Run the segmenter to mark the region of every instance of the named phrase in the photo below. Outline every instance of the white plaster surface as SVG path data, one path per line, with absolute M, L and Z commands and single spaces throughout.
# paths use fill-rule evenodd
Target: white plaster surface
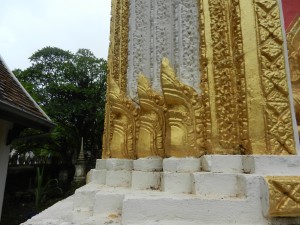
M 241 198 L 245 196 L 245 191 L 240 183 L 242 182 L 240 175 L 236 174 L 223 174 L 205 173 L 202 172 L 198 173 L 193 173 L 193 179 L 194 183 L 193 188 L 194 188 L 193 193 L 203 198 L 212 198 L 216 199 L 233 198 Z
M 106 159 L 106 169 L 110 171 L 116 171 L 121 170 L 132 171 L 133 167 L 133 160 L 123 159 Z M 102 167 L 103 166 L 99 167 L 102 168 Z
M 106 184 L 107 186 L 116 187 L 130 187 L 131 185 L 132 177 L 132 173 L 133 172 L 124 170 L 110 171 L 108 170 L 106 174 Z
M 96 168 L 94 169 L 99 170 L 105 170 L 106 168 L 106 159 L 97 159 L 96 164 Z
M 243 156 L 243 164 L 245 173 L 257 174 L 264 175 L 281 175 L 296 176 L 300 176 L 300 156 Z
M 96 195 L 95 198 L 95 202 L 94 204 L 93 215 L 105 214 L 103 215 L 117 214 L 115 215 L 121 214 L 123 201 L 125 195 L 122 193 L 107 192 L 103 192 L 99 191 Z
M 182 82 L 191 86 L 198 91 L 200 91 L 199 87 L 200 79 L 200 56 L 199 51 L 200 35 L 198 31 L 198 2 L 194 0 L 132 0 L 130 5 L 129 48 L 128 64 L 127 81 L 128 81 L 127 92 L 130 97 L 137 100 L 137 77 L 141 72 L 152 81 L 153 88 L 161 92 L 160 73 L 161 62 L 163 57 L 167 57 L 177 72 L 179 78 Z
M 267 217 L 269 213 L 269 190 L 268 185 L 264 179 L 261 182 L 261 187 L 260 192 L 261 190 L 261 195 L 262 211 L 264 216 Z
M 251 207 L 248 205 L 246 200 L 225 200 L 203 199 L 198 199 L 193 197 L 183 196 L 173 196 L 169 195 L 169 196 L 158 197 L 154 196 L 141 197 L 137 196 L 130 196 L 125 198 L 123 205 L 122 223 L 123 225 L 132 224 L 139 224 L 140 220 L 150 224 L 157 224 L 154 222 L 159 221 L 164 225 L 166 220 L 171 224 L 190 224 L 197 225 L 204 224 L 202 225 L 215 224 L 225 224 L 229 225 L 236 224 L 246 224 L 250 225 L 259 224 L 267 224 L 265 219 L 256 207 Z
M 147 172 L 137 171 L 133 171 L 132 174 L 132 189 L 141 190 L 159 190 L 161 185 L 161 172 Z
M 201 167 L 201 163 L 199 158 L 169 158 L 163 160 L 163 168 L 164 172 L 184 173 L 189 172 L 196 172 L 200 171 Z
M 96 193 L 98 192 L 102 185 L 92 184 L 93 183 L 86 185 L 76 190 L 73 201 L 73 209 L 76 211 L 92 211 L 93 209 L 95 198 Z
M 65 224 L 67 225 L 71 224 L 72 218 L 73 206 L 74 200 L 74 196 L 70 197 L 57 203 L 51 207 L 37 215 L 33 218 L 22 224 L 27 225 L 57 225 L 57 224 L 61 225 Z
M 97 184 L 106 184 L 106 175 L 107 171 L 105 170 L 97 170 L 93 169 L 89 172 L 90 174 L 90 181 Z
M 270 219 L 263 216 L 262 209 L 260 188 L 263 181 L 262 176 L 252 175 L 240 175 L 241 185 L 246 194 L 243 198 L 232 198 L 216 199 L 215 197 L 207 198 L 190 194 L 176 194 L 167 192 L 151 191 L 142 191 L 125 188 L 121 188 L 109 187 L 101 185 L 89 184 L 79 189 L 74 196 L 60 202 L 23 224 L 24 225 L 106 225 L 110 224 L 117 225 L 200 225 L 231 225 L 235 224 L 240 225 L 293 225 L 300 224 L 300 218 L 282 218 Z M 82 202 L 84 207 L 88 205 L 93 205 L 91 209 L 77 207 L 73 209 L 75 203 L 74 201 L 82 198 L 76 197 L 79 193 L 93 196 L 93 204 Z M 237 176 L 235 173 L 231 175 Z
M 167 172 L 163 172 L 162 176 L 161 187 L 162 191 L 172 193 L 192 193 L 192 175 L 189 173 L 179 173 Z
M 243 173 L 244 171 L 243 172 L 242 156 L 238 155 L 206 155 L 201 157 L 201 162 L 202 170 L 204 171 L 218 173 Z
M 135 171 L 152 172 L 158 171 L 162 171 L 163 169 L 163 165 L 162 167 L 163 160 L 160 158 L 139 158 L 141 159 L 134 160 L 133 165 Z

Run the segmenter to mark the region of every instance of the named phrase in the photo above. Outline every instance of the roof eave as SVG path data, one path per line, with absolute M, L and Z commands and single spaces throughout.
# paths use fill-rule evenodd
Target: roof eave
M 17 107 L 6 102 L 0 100 L 0 118 L 5 120 L 10 121 L 23 126 L 27 128 L 32 128 L 40 130 L 47 132 L 51 131 L 55 126 L 55 124 L 50 120 L 39 117 L 27 111 L 21 109 Z

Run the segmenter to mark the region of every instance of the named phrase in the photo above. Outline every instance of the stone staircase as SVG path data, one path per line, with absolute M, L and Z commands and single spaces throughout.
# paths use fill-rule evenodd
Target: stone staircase
M 73 196 L 55 205 L 39 215 L 28 221 L 23 225 L 50 225 L 54 224 L 65 225 L 77 224 L 88 225 L 116 224 L 129 225 L 185 225 L 218 224 L 261 225 L 300 224 L 300 218 L 270 218 L 266 216 L 268 205 L 266 197 L 268 190 L 263 176 L 300 176 L 300 157 L 296 156 L 227 156 L 216 155 L 212 156 L 204 156 L 200 159 L 190 158 L 172 158 L 166 159 L 152 158 L 133 160 L 110 159 L 104 160 L 98 160 L 96 168 L 90 171 L 89 184 L 77 190 Z

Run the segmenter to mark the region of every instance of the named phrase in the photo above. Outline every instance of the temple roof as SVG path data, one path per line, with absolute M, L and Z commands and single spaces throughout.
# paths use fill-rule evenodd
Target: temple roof
M 21 125 L 26 127 L 35 128 L 43 130 L 47 130 L 51 129 L 54 125 L 50 119 L 45 113 L 37 104 L 28 93 L 20 83 L 14 75 L 8 68 L 4 61 L 0 55 L 0 119 L 7 120 Z

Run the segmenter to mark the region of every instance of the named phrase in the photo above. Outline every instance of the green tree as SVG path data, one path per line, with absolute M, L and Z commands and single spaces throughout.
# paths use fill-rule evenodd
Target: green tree
M 17 147 L 23 151 L 34 149 L 37 154 L 46 153 L 59 154 L 64 162 L 71 162 L 74 156 L 79 153 L 81 137 L 83 137 L 85 150 L 90 150 L 94 157 L 99 156 L 100 152 L 93 152 L 96 146 L 100 149 L 103 126 L 105 102 L 106 85 L 106 74 L 107 64 L 106 60 L 96 58 L 90 50 L 84 49 L 80 49 L 74 54 L 68 51 L 53 47 L 46 47 L 33 54 L 30 58 L 31 66 L 23 71 L 18 69 L 14 71 L 15 75 L 42 108 L 57 125 L 48 138 L 41 138 L 37 140 L 32 140 L 25 142 L 18 142 Z

